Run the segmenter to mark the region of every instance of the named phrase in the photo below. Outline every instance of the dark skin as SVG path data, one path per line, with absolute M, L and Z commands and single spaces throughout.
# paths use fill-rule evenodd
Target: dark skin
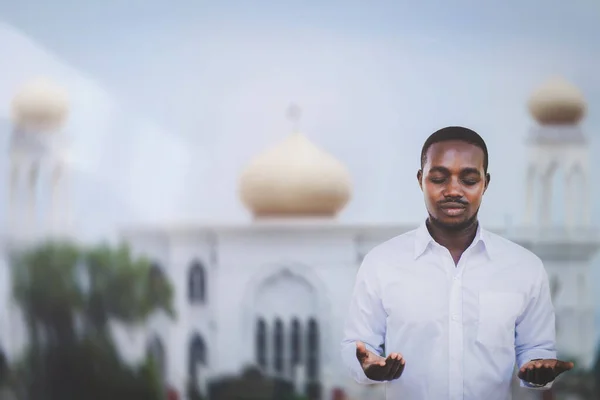
M 478 213 L 483 196 L 490 182 L 490 176 L 484 169 L 484 151 L 476 146 L 462 141 L 454 140 L 435 143 L 429 147 L 425 163 L 417 173 L 418 183 L 424 195 L 425 202 L 429 215 L 427 227 L 433 239 L 438 243 L 448 249 L 456 265 L 473 240 L 478 228 Z M 376 381 L 387 381 L 397 379 L 401 376 L 406 364 L 400 353 L 393 353 L 384 358 L 367 350 L 362 342 L 357 342 L 357 356 L 367 377 Z M 573 368 L 573 363 L 554 359 L 542 359 L 529 361 L 519 371 L 518 378 L 535 385 L 544 385 L 552 381 L 560 374 Z
M 518 375 L 519 378 L 527 382 L 538 385 L 544 385 L 554 380 L 558 376 L 564 372 L 571 370 L 574 366 L 574 363 L 551 359 L 541 359 L 537 360 L 533 360 L 527 363 L 519 370 Z
M 433 144 L 428 150 L 426 160 L 422 169 L 417 172 L 418 183 L 424 195 L 425 204 L 429 214 L 427 225 L 429 232 L 435 241 L 449 250 L 456 265 L 464 252 L 472 242 L 476 234 L 478 226 L 477 216 L 483 196 L 490 182 L 490 175 L 483 169 L 484 153 L 479 147 L 460 141 L 448 141 Z
M 399 378 L 404 370 L 405 365 L 405 361 L 400 353 L 393 353 L 385 358 L 371 352 L 366 349 L 365 345 L 361 342 L 356 342 L 356 355 L 365 373 L 368 378 L 377 381 L 391 381 Z

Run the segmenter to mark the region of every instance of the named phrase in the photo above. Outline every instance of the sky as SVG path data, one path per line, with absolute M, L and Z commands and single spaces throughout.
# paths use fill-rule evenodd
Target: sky
M 67 130 L 72 135 L 78 166 L 79 215 L 104 234 L 117 224 L 174 220 L 248 221 L 249 215 L 237 197 L 237 177 L 249 160 L 270 145 L 285 138 L 291 128 L 284 111 L 292 101 L 303 108 L 301 127 L 306 136 L 347 164 L 354 181 L 353 199 L 340 218 L 347 221 L 419 223 L 425 209 L 415 178 L 421 144 L 430 133 L 445 125 L 464 125 L 479 131 L 489 144 L 492 181 L 480 216 L 491 227 L 520 221 L 524 200 L 526 153 L 524 139 L 533 122 L 525 107 L 529 93 L 551 76 L 561 75 L 583 90 L 590 111 L 582 126 L 590 138 L 591 153 L 600 151 L 600 43 L 600 4 L 596 1 L 510 1 L 490 3 L 461 0 L 450 3 L 442 1 L 354 1 L 254 2 L 230 1 L 213 2 L 184 0 L 168 2 L 155 0 L 80 2 L 26 0 L 0 3 L 0 49 L 6 53 L 0 85 L 0 99 L 6 105 L 19 84 L 35 73 L 51 75 L 71 90 L 73 109 Z M 0 104 L 0 116 L 8 130 L 8 107 Z M 594 224 L 600 225 L 600 202 L 593 211 Z M 592 199 L 600 196 L 598 185 L 592 185 Z M 593 160 L 592 170 L 600 168 L 600 161 Z

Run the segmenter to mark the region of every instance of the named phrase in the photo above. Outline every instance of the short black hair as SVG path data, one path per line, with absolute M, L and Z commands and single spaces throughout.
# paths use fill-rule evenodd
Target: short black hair
M 477 133 L 469 128 L 458 126 L 450 126 L 438 130 L 429 136 L 422 147 L 421 156 L 421 170 L 427 161 L 427 151 L 433 144 L 447 141 L 456 140 L 465 142 L 481 148 L 484 154 L 483 166 L 485 174 L 487 173 L 488 167 L 488 152 L 486 144 L 482 137 Z

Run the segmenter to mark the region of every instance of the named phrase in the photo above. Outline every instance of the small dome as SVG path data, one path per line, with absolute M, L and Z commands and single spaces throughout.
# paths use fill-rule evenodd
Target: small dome
M 24 85 L 13 98 L 12 107 L 13 123 L 18 127 L 26 130 L 43 131 L 51 131 L 59 128 L 64 122 L 67 116 L 69 107 L 67 95 L 64 89 L 52 82 L 46 79 L 36 79 Z
M 562 125 L 577 124 L 583 117 L 586 111 L 586 102 L 580 90 L 562 78 L 553 78 L 534 91 L 530 98 L 528 106 L 533 117 L 542 125 Z
M 240 195 L 243 202 L 256 217 L 272 217 L 313 216 L 317 217 L 334 216 L 347 204 L 351 196 L 351 180 L 348 172 L 342 163 L 312 143 L 301 133 L 294 133 L 282 142 L 255 158 L 243 172 L 240 179 Z

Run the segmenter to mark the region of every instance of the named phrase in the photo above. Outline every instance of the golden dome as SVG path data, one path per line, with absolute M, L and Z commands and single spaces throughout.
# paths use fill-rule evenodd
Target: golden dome
M 533 117 L 542 125 L 570 125 L 577 124 L 583 117 L 586 111 L 586 102 L 580 90 L 562 78 L 555 77 L 551 79 L 534 91 L 530 98 L 528 106 Z
M 239 188 L 242 201 L 255 217 L 315 217 L 334 216 L 343 209 L 351 197 L 352 185 L 350 175 L 342 163 L 326 152 L 315 145 L 300 133 L 293 133 L 284 140 L 253 159 L 241 175 Z
M 12 111 L 13 123 L 18 127 L 26 130 L 43 131 L 51 131 L 59 128 L 64 122 L 67 116 L 69 107 L 67 95 L 64 89 L 48 79 L 38 78 L 27 83 L 17 92 L 12 101 Z

